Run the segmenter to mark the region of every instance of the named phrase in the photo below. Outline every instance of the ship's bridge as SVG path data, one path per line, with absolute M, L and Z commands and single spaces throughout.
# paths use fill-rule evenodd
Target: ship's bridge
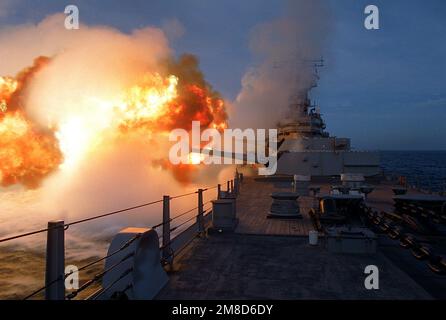
M 315 108 L 311 108 L 309 113 L 305 112 L 301 112 L 294 116 L 290 121 L 279 123 L 278 127 L 278 131 L 279 139 L 295 139 L 301 137 L 327 137 L 330 135 L 324 131 L 326 127 L 324 122 L 320 114 Z

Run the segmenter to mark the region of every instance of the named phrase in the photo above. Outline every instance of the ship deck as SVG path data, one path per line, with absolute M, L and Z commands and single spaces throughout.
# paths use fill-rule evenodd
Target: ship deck
M 176 257 L 172 268 L 168 271 L 170 279 L 166 287 L 158 294 L 157 299 L 429 299 L 443 297 L 446 287 L 446 277 L 436 276 L 424 265 L 422 270 L 414 264 L 419 262 L 412 257 L 404 257 L 404 250 L 384 236 L 379 236 L 377 253 L 372 255 L 334 254 L 324 249 L 323 245 L 313 246 L 308 245 L 308 231 L 313 229 L 308 213 L 315 201 L 312 197 L 299 197 L 303 219 L 293 220 L 267 219 L 267 214 L 272 201 L 270 195 L 273 191 L 289 191 L 291 183 L 258 181 L 252 178 L 245 178 L 237 203 L 237 214 L 239 222 L 235 232 L 218 234 L 212 233 L 205 237 L 195 239 Z M 391 209 L 393 203 L 391 185 L 377 185 L 375 191 L 369 195 L 368 204 L 380 210 Z M 377 265 L 380 271 L 380 290 L 367 290 L 364 286 L 364 268 L 368 265 Z M 321 183 L 321 193 L 328 193 L 329 183 Z
M 274 182 L 276 183 L 261 182 L 248 178 L 243 182 L 243 189 L 237 199 L 237 215 L 239 222 L 235 232 L 239 234 L 274 235 L 293 236 L 307 236 L 309 231 L 313 229 L 312 223 L 308 213 L 313 204 L 313 197 L 300 197 L 298 200 L 299 202 L 302 219 L 291 219 L 287 220 L 271 218 L 266 218 L 272 202 L 271 193 L 281 191 L 290 191 L 290 183 L 284 182 Z

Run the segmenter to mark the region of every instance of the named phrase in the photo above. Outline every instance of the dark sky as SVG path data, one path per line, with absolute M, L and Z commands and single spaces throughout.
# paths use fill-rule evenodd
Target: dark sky
M 321 80 L 312 95 L 321 108 L 331 135 L 352 137 L 353 146 L 359 149 L 378 149 L 427 150 L 446 149 L 446 0 L 387 0 L 383 1 L 343 0 L 327 0 L 326 4 L 331 9 L 333 31 L 324 54 L 326 65 L 320 72 Z M 180 37 L 173 39 L 171 44 L 177 53 L 190 52 L 200 56 L 201 65 L 209 82 L 230 101 L 239 93 L 241 77 L 254 61 L 249 48 L 249 37 L 253 26 L 275 19 L 283 13 L 286 1 L 251 0 L 247 1 L 233 0 L 130 0 L 126 1 L 108 0 L 62 1 L 40 0 L 0 0 L 0 27 L 6 25 L 38 22 L 47 15 L 63 11 L 66 4 L 78 4 L 81 23 L 110 25 L 125 32 L 147 25 L 161 26 L 176 19 L 184 28 L 184 34 Z M 367 31 L 363 25 L 365 17 L 364 9 L 367 4 L 376 4 L 380 10 L 380 30 Z

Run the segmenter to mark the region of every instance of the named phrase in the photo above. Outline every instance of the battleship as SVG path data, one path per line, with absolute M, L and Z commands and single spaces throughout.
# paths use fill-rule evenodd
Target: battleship
M 311 80 L 308 85 L 303 87 L 296 82 L 296 92 L 290 96 L 290 102 L 286 118 L 277 124 L 278 137 L 277 162 L 277 175 L 291 176 L 295 175 L 302 176 L 310 176 L 314 179 L 333 176 L 339 176 L 345 173 L 354 174 L 356 173 L 371 178 L 381 175 L 380 156 L 378 151 L 371 151 L 355 150 L 351 148 L 350 138 L 331 136 L 326 130 L 326 125 L 322 117 L 319 106 L 312 104 L 309 95 L 311 90 L 316 87 L 319 79 L 318 68 L 324 66 L 324 60 L 319 60 L 306 60 L 302 62 L 308 67 L 313 68 L 311 75 Z M 246 155 L 235 155 L 234 157 L 246 159 Z M 239 170 L 243 171 L 247 166 L 242 166 Z
M 325 125 L 318 107 L 311 104 L 308 92 L 317 85 L 318 75 L 314 72 L 314 83 L 292 96 L 289 117 L 278 124 L 278 166 L 276 174 L 268 177 L 255 175 L 248 165 L 239 165 L 235 176 L 236 188 L 228 184 L 227 191 L 220 192 L 214 205 L 207 235 L 188 244 L 170 268 L 170 280 L 155 298 L 160 299 L 409 299 L 445 299 L 446 277 L 445 241 L 446 201 L 444 195 L 428 193 L 408 184 L 406 178 L 386 175 L 381 171 L 379 152 L 351 150 L 350 139 L 331 136 L 325 131 Z M 379 285 L 368 287 L 366 281 L 369 268 L 375 268 L 379 274 Z M 224 213 L 221 207 L 225 201 L 233 202 Z M 315 67 L 321 66 L 321 62 L 316 62 Z
M 358 173 L 366 176 L 375 176 L 380 174 L 379 152 L 375 151 L 357 151 L 351 149 L 350 139 L 331 136 L 325 130 L 326 126 L 320 112 L 320 108 L 312 104 L 309 95 L 310 90 L 317 86 L 318 75 L 316 68 L 324 65 L 322 59 L 314 63 L 315 71 L 313 75 L 313 80 L 308 87 L 301 89 L 290 98 L 289 117 L 278 124 L 278 139 L 280 146 L 278 153 L 278 174 L 293 175 L 310 175 L 314 177 L 333 176 L 338 176 L 343 173 Z
M 250 165 L 238 165 L 233 179 L 177 196 L 166 195 L 162 199 L 120 210 L 72 222 L 50 221 L 47 228 L 2 239 L 2 243 L 39 233 L 47 233 L 45 286 L 23 295 L 25 299 L 71 300 L 76 299 L 103 300 L 114 299 L 197 300 L 247 299 L 378 299 L 425 300 L 446 298 L 446 196 L 420 190 L 408 184 L 405 178 L 385 175 L 380 170 L 379 153 L 368 151 L 352 151 L 349 139 L 330 136 L 325 130 L 325 124 L 317 107 L 311 104 L 309 93 L 314 84 L 293 97 L 290 117 L 278 125 L 278 166 L 276 175 L 259 177 Z M 124 228 L 111 239 L 107 255 L 65 273 L 65 232 L 70 226 L 108 217 L 162 203 L 162 221 L 154 226 Z M 171 211 L 171 202 L 183 197 L 196 197 L 197 206 L 179 214 Z M 64 282 L 76 273 L 80 273 L 81 281 L 79 288 L 66 289 Z

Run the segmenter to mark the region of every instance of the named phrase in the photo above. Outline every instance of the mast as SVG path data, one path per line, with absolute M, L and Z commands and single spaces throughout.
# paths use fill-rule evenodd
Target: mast
M 282 132 L 283 137 L 289 136 L 290 138 L 303 137 L 313 137 L 317 136 L 322 137 L 328 137 L 328 133 L 324 132 L 325 124 L 316 106 L 312 104 L 308 94 L 313 88 L 317 87 L 317 82 L 319 79 L 318 68 L 324 66 L 324 61 L 322 57 L 321 59 L 304 60 L 296 66 L 295 85 L 295 93 L 290 96 L 289 112 L 285 120 L 279 123 L 279 136 Z M 302 69 L 302 65 L 305 67 L 313 68 L 313 71 L 309 72 L 299 73 Z M 309 79 L 301 77 L 312 77 Z M 302 85 L 303 80 L 306 84 Z

